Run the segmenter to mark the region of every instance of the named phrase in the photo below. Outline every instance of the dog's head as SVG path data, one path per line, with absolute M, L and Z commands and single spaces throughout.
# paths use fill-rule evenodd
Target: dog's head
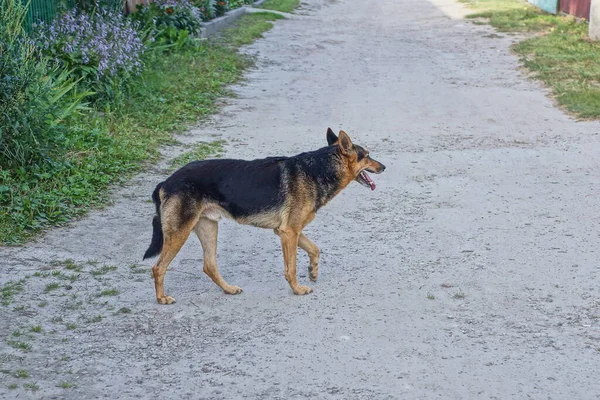
M 329 146 L 337 145 L 340 153 L 346 162 L 350 172 L 355 180 L 364 186 L 371 188 L 371 190 L 375 190 L 376 185 L 367 173 L 368 172 L 378 174 L 382 173 L 386 167 L 381 163 L 371 158 L 368 151 L 361 146 L 353 144 L 349 136 L 344 131 L 340 131 L 338 136 L 328 127 L 327 134 L 327 141 Z

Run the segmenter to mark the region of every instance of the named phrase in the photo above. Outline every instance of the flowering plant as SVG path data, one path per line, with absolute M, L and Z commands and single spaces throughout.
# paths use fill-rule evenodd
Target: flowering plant
M 33 43 L 50 61 L 71 71 L 74 76 L 81 79 L 96 89 L 100 89 L 98 83 L 102 84 L 111 81 L 126 79 L 139 73 L 143 67 L 142 58 L 145 47 L 132 23 L 118 12 L 110 11 L 104 8 L 97 8 L 95 12 L 88 14 L 78 9 L 74 9 L 66 13 L 49 24 L 39 23 L 35 28 Z
M 203 18 L 200 10 L 193 5 L 189 0 L 156 0 L 148 5 L 138 5 L 138 12 L 131 14 L 133 18 L 141 23 L 142 29 L 150 29 L 154 30 L 154 35 L 158 43 L 172 43 L 174 38 L 180 38 L 179 31 L 187 31 L 186 37 L 189 35 L 197 35 L 200 30 L 200 24 Z

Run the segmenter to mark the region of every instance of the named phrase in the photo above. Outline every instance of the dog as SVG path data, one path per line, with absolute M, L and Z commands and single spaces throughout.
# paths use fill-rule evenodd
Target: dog
M 218 222 L 223 216 L 239 223 L 274 230 L 281 240 L 285 269 L 285 277 L 295 295 L 304 295 L 312 292 L 311 287 L 299 285 L 296 274 L 297 246 L 307 252 L 310 262 L 308 270 L 310 281 L 317 281 L 320 253 L 320 249 L 301 231 L 315 218 L 316 212 L 354 180 L 375 191 L 375 184 L 367 172 L 378 174 L 386 170 L 383 164 L 371 158 L 369 152 L 360 146 L 353 144 L 350 138 L 344 131 L 340 131 L 338 136 L 329 128 L 326 135 L 328 146 L 291 157 L 272 157 L 250 161 L 231 159 L 221 159 L 194 161 L 179 169 L 163 182 L 159 183 L 153 193 L 152 198 L 156 208 L 156 214 L 153 219 L 153 233 L 150 246 L 144 255 L 144 259 L 160 254 L 159 259 L 152 269 L 155 283 L 156 297 L 159 304 L 171 304 L 176 300 L 164 293 L 164 278 L 168 266 L 186 241 L 192 230 L 196 233 L 202 245 L 204 257 L 204 271 L 226 294 L 238 294 L 243 291 L 240 287 L 229 285 L 219 274 L 216 261 Z

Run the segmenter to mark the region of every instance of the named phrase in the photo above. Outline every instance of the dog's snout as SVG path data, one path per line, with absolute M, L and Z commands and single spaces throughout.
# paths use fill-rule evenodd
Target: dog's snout
M 381 167 L 381 172 L 385 171 L 386 167 L 385 165 L 380 163 Z

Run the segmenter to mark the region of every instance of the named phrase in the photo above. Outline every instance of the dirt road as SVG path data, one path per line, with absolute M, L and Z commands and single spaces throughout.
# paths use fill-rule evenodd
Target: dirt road
M 322 248 L 321 275 L 309 296 L 293 296 L 285 280 L 279 242 L 272 232 L 225 222 L 221 224 L 218 261 L 225 280 L 244 289 L 242 295 L 226 296 L 202 273 L 201 249 L 195 237 L 190 239 L 166 276 L 166 291 L 178 299 L 172 306 L 156 305 L 149 261 L 139 261 L 150 240 L 153 206 L 148 201 L 154 185 L 166 176 L 165 162 L 115 191 L 115 204 L 23 247 L 0 249 L 5 305 L 0 307 L 0 398 L 292 399 L 296 398 L 341 399 L 592 399 L 600 397 L 600 303 L 598 255 L 600 194 L 600 123 L 576 122 L 555 108 L 539 84 L 526 80 L 509 48 L 514 38 L 464 21 L 450 19 L 428 1 L 354 0 L 336 1 L 308 0 L 294 18 L 278 22 L 273 30 L 245 51 L 258 55 L 258 65 L 218 116 L 181 139 L 187 144 L 216 137 L 227 140 L 228 157 L 251 158 L 280 154 L 289 155 L 325 145 L 325 128 L 343 129 L 388 167 L 373 192 L 355 183 L 322 210 L 305 232 Z M 307 256 L 299 254 L 301 282 L 307 284 Z M 7 281 L 21 279 L 23 288 L 7 291 Z

